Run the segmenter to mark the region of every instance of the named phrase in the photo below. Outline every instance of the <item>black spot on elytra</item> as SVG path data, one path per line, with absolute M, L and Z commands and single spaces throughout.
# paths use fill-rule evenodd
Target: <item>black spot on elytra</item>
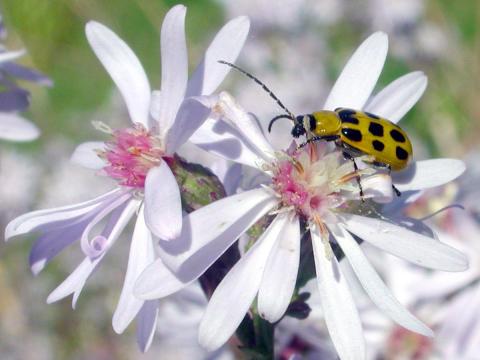
M 358 125 L 359 124 L 359 120 L 355 117 L 357 111 L 345 109 L 347 110 L 341 110 L 338 114 L 343 124 L 344 123 L 350 123 Z
M 400 160 L 407 160 L 408 158 L 408 152 L 399 146 L 397 146 L 396 149 L 396 157 Z
M 399 131 L 396 129 L 392 129 L 390 132 L 391 137 L 396 141 L 402 143 L 404 143 L 406 140 L 405 136 Z
M 360 131 L 356 129 L 355 129 L 346 128 L 342 129 L 342 134 L 348 139 L 352 141 L 359 142 L 362 140 L 362 135 Z
M 373 135 L 375 136 L 382 137 L 384 134 L 384 130 L 382 125 L 378 123 L 374 122 L 370 122 L 369 128 L 369 132 Z
M 367 112 L 364 113 L 369 116 L 371 118 L 376 119 L 380 119 L 380 117 L 374 114 Z
M 377 140 L 373 140 L 372 143 L 372 145 L 375 150 L 380 152 L 383 151 L 383 150 L 385 146 L 381 141 Z

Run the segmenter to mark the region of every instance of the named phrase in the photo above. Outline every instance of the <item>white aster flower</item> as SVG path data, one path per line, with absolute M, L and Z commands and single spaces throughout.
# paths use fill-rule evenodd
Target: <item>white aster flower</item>
M 30 265 L 34 274 L 38 274 L 52 258 L 78 239 L 86 257 L 70 276 L 49 295 L 47 300 L 50 304 L 73 293 L 73 308 L 86 281 L 115 242 L 132 217 L 137 216 L 131 244 L 127 271 L 120 299 L 113 318 L 113 329 L 120 334 L 136 316 L 138 321 L 137 338 L 140 347 L 144 352 L 151 343 L 156 321 L 157 301 L 145 301 L 135 298 L 132 291 L 135 279 L 155 257 L 152 238 L 156 236 L 166 240 L 174 238 L 180 233 L 182 226 L 182 210 L 179 188 L 170 167 L 173 161 L 173 155 L 210 113 L 210 109 L 205 105 L 206 96 L 214 92 L 229 70 L 216 62 L 218 58 L 236 59 L 243 45 L 249 30 L 249 20 L 245 17 L 239 17 L 229 22 L 222 28 L 208 48 L 202 61 L 188 82 L 188 62 L 184 26 L 186 8 L 182 5 L 176 5 L 166 14 L 161 31 L 162 82 L 160 91 L 151 92 L 147 77 L 139 61 L 131 49 L 116 35 L 106 27 L 96 22 L 89 22 L 86 27 L 87 38 L 93 50 L 116 84 L 126 103 L 132 124 L 130 128 L 114 130 L 103 124 L 98 125 L 113 137 L 110 141 L 84 143 L 75 150 L 71 160 L 92 169 L 97 169 L 120 183 L 115 189 L 94 199 L 75 205 L 29 213 L 12 220 L 5 230 L 5 239 L 33 233 L 39 235 L 30 253 Z M 164 271 L 166 278 L 173 277 L 170 272 Z M 105 223 L 99 233 L 94 229 Z
M 293 294 L 299 263 L 300 235 L 300 221 L 306 221 L 311 236 L 317 273 L 318 286 L 326 324 L 340 359 L 362 359 L 365 355 L 361 324 L 348 286 L 331 248 L 332 241 L 340 246 L 363 287 L 375 304 L 395 321 L 406 328 L 428 336 L 432 335 L 431 330 L 409 313 L 393 296 L 364 255 L 354 236 L 390 253 L 421 266 L 448 271 L 461 271 L 467 268 L 467 258 L 458 251 L 432 238 L 387 221 L 363 215 L 376 215 L 370 206 L 361 204 L 352 164 L 344 161 L 338 151 L 330 152 L 321 144 L 298 151 L 277 152 L 264 137 L 257 124 L 228 94 L 222 93 L 214 111 L 227 122 L 209 121 L 195 135 L 197 145 L 235 161 L 258 168 L 270 179 L 261 187 L 219 200 L 186 216 L 180 237 L 172 242 L 160 242 L 162 259 L 184 283 L 194 281 L 240 236 L 259 219 L 268 214 L 275 214 L 273 221 L 258 240 L 229 272 L 214 292 L 200 326 L 199 342 L 209 350 L 217 349 L 233 334 L 257 296 L 259 315 L 273 323 L 283 316 Z M 323 109 L 330 110 L 340 107 L 363 109 L 397 122 L 417 101 L 426 88 L 426 77 L 420 72 L 408 74 L 395 81 L 368 102 L 382 68 L 387 54 L 387 36 L 376 32 L 363 43 L 348 62 L 327 99 Z M 421 189 L 442 184 L 459 176 L 465 170 L 462 161 L 437 159 L 417 163 L 393 178 L 400 191 Z M 142 298 L 151 299 L 167 295 L 170 291 L 157 279 L 164 263 L 158 259 L 146 269 L 137 282 L 136 291 Z M 362 169 L 362 183 L 366 196 L 382 202 L 392 198 L 390 176 Z

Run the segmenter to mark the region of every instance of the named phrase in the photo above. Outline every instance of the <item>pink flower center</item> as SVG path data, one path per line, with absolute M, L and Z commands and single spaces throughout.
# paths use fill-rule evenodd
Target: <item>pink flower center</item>
M 325 217 L 330 209 L 338 207 L 347 201 L 343 194 L 346 184 L 351 183 L 351 177 L 345 176 L 354 170 L 346 167 L 340 153 L 336 151 L 327 153 L 325 146 L 308 146 L 297 151 L 291 151 L 281 156 L 271 167 L 273 188 L 280 198 L 283 206 L 289 208 L 294 208 L 297 213 L 316 222 Z
M 103 169 L 104 173 L 114 179 L 119 181 L 120 185 L 138 188 L 143 188 L 148 171 L 153 167 L 158 166 L 160 162 L 164 157 L 164 153 L 161 147 L 160 139 L 153 135 L 140 124 L 137 124 L 131 128 L 119 129 L 112 132 L 113 139 L 106 143 L 106 149 L 99 152 L 99 156 L 108 163 Z

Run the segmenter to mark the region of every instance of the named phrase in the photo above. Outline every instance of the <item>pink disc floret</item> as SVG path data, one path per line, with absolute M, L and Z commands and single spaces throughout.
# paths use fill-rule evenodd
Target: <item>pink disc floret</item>
M 112 132 L 113 139 L 107 142 L 105 150 L 99 152 L 99 156 L 107 162 L 107 165 L 102 169 L 104 174 L 118 181 L 120 185 L 138 188 L 143 188 L 145 184 L 145 180 L 148 172 L 151 168 L 159 165 L 165 155 L 161 147 L 161 143 L 159 138 L 155 136 L 141 125 L 137 123 L 134 127 L 115 130 Z
M 327 152 L 324 147 L 308 146 L 298 150 L 290 150 L 282 154 L 270 168 L 273 174 L 272 181 L 273 188 L 280 198 L 283 207 L 293 209 L 300 215 L 311 220 L 317 220 L 325 217 L 329 210 L 342 205 L 346 201 L 342 194 L 345 183 L 339 180 L 344 174 L 353 170 L 343 167 L 337 152 Z

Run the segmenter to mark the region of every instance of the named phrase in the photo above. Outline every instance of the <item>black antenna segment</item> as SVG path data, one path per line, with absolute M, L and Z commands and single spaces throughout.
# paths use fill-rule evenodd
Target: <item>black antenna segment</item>
M 235 65 L 231 63 L 221 60 L 218 61 L 218 62 L 229 66 L 235 69 L 256 82 L 259 85 L 263 88 L 263 90 L 267 92 L 276 102 L 287 114 L 288 115 L 280 115 L 286 118 L 290 119 L 295 122 L 295 117 L 278 98 L 264 83 L 254 76 L 246 71 Z M 269 130 L 270 132 L 272 122 L 271 122 L 269 126 Z

